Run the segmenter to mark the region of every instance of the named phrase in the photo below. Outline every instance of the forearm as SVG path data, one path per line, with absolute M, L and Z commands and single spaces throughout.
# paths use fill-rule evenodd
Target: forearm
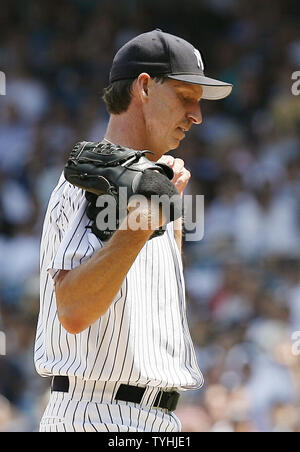
M 56 281 L 55 286 L 59 319 L 64 327 L 71 333 L 75 334 L 84 330 L 101 317 L 107 310 L 120 289 L 125 277 L 135 260 L 139 252 L 154 231 L 150 230 L 140 230 L 136 231 L 128 230 L 117 230 L 109 241 L 88 261 L 76 268 L 66 273 L 63 278 Z

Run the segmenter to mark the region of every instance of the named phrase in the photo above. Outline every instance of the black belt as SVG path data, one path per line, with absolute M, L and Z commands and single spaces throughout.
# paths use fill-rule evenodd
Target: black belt
M 125 384 L 121 384 L 116 394 L 115 399 L 134 403 L 140 403 L 142 399 L 145 392 L 146 388 L 138 387 L 130 385 Z M 175 410 L 177 406 L 180 395 L 177 391 L 171 391 L 171 392 L 160 390 L 153 404 L 153 408 L 157 408 L 166 409 L 171 412 Z M 51 391 L 68 392 L 69 388 L 69 378 L 66 376 L 55 376 L 52 380 Z

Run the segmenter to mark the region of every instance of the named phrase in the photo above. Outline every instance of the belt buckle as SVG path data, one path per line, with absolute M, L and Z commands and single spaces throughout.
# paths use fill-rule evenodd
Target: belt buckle
M 170 394 L 166 402 L 166 406 L 167 410 L 171 412 L 175 410 L 177 406 L 180 395 L 177 391 L 173 391 L 168 394 Z
M 154 403 L 153 408 L 161 408 L 166 409 L 171 412 L 175 410 L 177 406 L 180 395 L 177 391 L 171 391 L 171 392 L 160 390 L 160 392 L 156 397 L 156 399 Z M 164 396 L 164 405 L 162 408 L 161 405 L 162 399 Z M 157 398 L 159 400 L 156 402 Z

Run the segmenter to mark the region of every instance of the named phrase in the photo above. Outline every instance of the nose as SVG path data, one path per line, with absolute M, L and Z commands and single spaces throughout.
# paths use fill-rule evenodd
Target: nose
M 187 117 L 190 122 L 194 124 L 201 124 L 202 122 L 202 116 L 201 109 L 199 103 L 197 103 L 191 110 L 190 108 L 187 114 Z

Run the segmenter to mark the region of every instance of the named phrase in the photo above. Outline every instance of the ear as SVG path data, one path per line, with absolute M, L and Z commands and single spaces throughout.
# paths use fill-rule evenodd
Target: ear
M 141 73 L 138 77 L 136 81 L 136 85 L 137 93 L 139 97 L 142 102 L 143 103 L 147 102 L 149 93 L 148 90 L 152 83 L 152 79 L 148 73 Z

